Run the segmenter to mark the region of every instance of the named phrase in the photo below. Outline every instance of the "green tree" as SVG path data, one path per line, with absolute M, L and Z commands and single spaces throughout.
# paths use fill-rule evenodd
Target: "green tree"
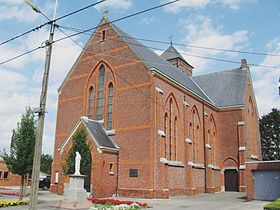
M 280 160 L 280 110 L 273 108 L 272 111 L 265 115 L 261 117 L 260 122 L 260 130 L 261 144 L 263 160 Z
M 22 200 L 26 185 L 25 181 L 28 174 L 32 173 L 33 158 L 34 152 L 35 138 L 35 133 L 36 133 L 35 129 L 34 115 L 30 107 L 27 107 L 26 110 L 17 126 L 18 127 L 11 132 L 13 132 L 10 145 L 10 155 L 4 151 L 2 155 L 3 160 L 5 161 L 9 169 L 12 173 L 17 174 L 21 176 L 21 180 L 20 193 L 19 200 Z
M 41 156 L 41 160 L 40 171 L 44 172 L 48 174 L 51 174 L 51 170 L 52 166 L 53 158 L 51 155 L 47 154 L 42 154 Z
M 75 170 L 75 163 L 76 151 L 78 151 L 79 152 L 81 156 L 81 160 L 80 173 L 84 175 L 88 175 L 90 173 L 91 167 L 91 155 L 89 146 L 87 142 L 87 136 L 86 132 L 84 128 L 83 128 L 74 134 L 72 147 L 69 152 L 66 156 L 65 161 L 66 159 L 66 164 L 63 168 L 64 173 L 68 175 L 69 174 L 74 174 Z

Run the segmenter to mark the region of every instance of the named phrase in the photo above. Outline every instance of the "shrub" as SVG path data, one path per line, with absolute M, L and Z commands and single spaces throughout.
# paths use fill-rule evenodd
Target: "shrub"
M 275 201 L 264 206 L 264 210 L 280 210 L 280 198 L 276 199 Z

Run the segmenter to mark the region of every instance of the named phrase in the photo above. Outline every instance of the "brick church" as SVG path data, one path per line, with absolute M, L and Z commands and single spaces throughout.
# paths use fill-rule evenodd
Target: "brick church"
M 246 60 L 242 59 L 241 64 L 234 69 L 196 76 L 192 76 L 193 68 L 179 53 L 172 45 L 160 56 L 153 52 L 115 25 L 109 22 L 104 16 L 99 25 L 63 82 L 59 90 L 59 94 L 52 174 L 51 191 L 61 194 L 69 181 L 68 176 L 63 173 L 62 167 L 65 162 L 65 158 L 72 145 L 72 136 L 82 128 L 87 131 L 87 141 L 90 147 L 92 160 L 91 171 L 87 176 L 86 187 L 94 197 L 108 197 L 114 195 L 134 197 L 159 198 L 166 198 L 179 195 L 192 195 L 205 192 L 210 193 L 222 191 L 246 191 L 246 183 L 245 162 L 261 159 L 258 119 L 258 114 L 250 72 Z

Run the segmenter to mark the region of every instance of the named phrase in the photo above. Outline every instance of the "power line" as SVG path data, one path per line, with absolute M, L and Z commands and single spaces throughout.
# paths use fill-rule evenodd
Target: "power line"
M 186 55 L 192 57 L 200 58 L 203 59 L 216 61 L 221 62 L 231 63 L 236 64 L 240 64 L 240 62 L 238 61 L 228 60 L 226 59 L 216 58 L 205 56 L 188 53 L 182 53 L 180 54 Z M 174 52 L 160 48 L 149 46 L 145 46 L 141 44 L 138 44 L 130 42 L 114 39 L 110 39 L 107 35 L 107 39 L 120 42 L 126 43 L 130 45 L 133 45 L 145 48 L 149 48 L 150 49 L 163 51 L 170 52 Z M 248 63 L 249 66 L 260 67 L 274 69 L 280 69 L 280 68 L 275 66 L 263 65 L 251 63 Z M 158 65 L 162 65 L 164 64 L 155 63 L 152 61 L 148 63 L 160 64 Z M 126 38 L 134 39 L 135 38 L 129 37 Z M 123 36 L 117 35 L 120 37 L 125 37 Z M 122 58 L 120 57 L 116 56 L 119 58 Z M 128 58 L 124 58 L 122 59 L 126 59 Z M 59 27 L 61 27 L 60 25 Z M 71 39 L 71 36 L 70 37 Z
M 69 16 L 70 16 L 76 13 L 80 12 L 89 8 L 97 5 L 107 0 L 101 0 L 97 2 L 84 7 L 77 10 L 64 15 L 54 20 L 55 21 L 57 21 Z
M 167 5 L 169 5 L 176 2 L 181 1 L 179 0 L 174 0 L 163 4 L 146 9 L 132 14 L 128 15 L 125 16 L 106 23 L 101 25 L 102 26 L 107 25 L 111 23 L 117 22 L 131 17 L 153 10 L 163 7 Z M 75 33 L 66 37 L 64 37 L 54 41 L 53 43 L 61 41 L 70 37 L 76 36 L 93 30 L 99 27 L 100 26 L 96 26 L 82 31 L 80 32 Z
M 76 13 L 80 12 L 89 8 L 97 5 L 107 0 L 102 0 L 97 2 L 84 7 L 69 13 L 62 16 L 54 20 L 50 20 L 42 11 L 38 11 L 49 21 L 45 23 L 32 29 L 22 33 L 14 37 L 0 43 L 0 46 L 10 42 L 19 38 L 30 33 L 40 29 L 45 26 L 49 24 L 53 21 L 57 21 L 72 15 Z
M 179 0 L 174 0 L 169 2 L 156 6 L 143 10 L 140 11 L 132 14 L 128 15 L 125 16 L 114 20 L 104 24 L 102 25 L 105 25 L 116 22 L 132 17 L 140 14 L 145 13 L 149 11 L 157 9 L 176 2 L 181 1 Z M 84 33 L 88 31 L 90 31 L 99 27 L 100 26 L 96 26 L 96 27 L 91 28 L 68 36 L 61 38 L 50 43 L 48 44 L 52 44 L 78 35 Z M 4 64 L 17 58 L 30 53 L 39 49 L 36 48 L 32 50 L 22 54 L 14 57 L 5 61 L 1 62 L 0 65 Z M 69 16 L 70 12 L 68 15 L 64 15 L 65 17 Z M 62 19 L 60 17 L 53 21 L 55 21 L 58 19 Z M 103 2 L 104 1 L 100 1 L 99 3 Z M 94 4 L 96 5 L 98 2 Z M 43 47 L 39 47 L 37 48 L 41 48 Z M 48 18 L 47 16 L 46 18 Z
M 264 56 L 275 56 L 280 57 L 280 54 L 270 53 L 259 52 L 251 51 L 247 51 L 228 49 L 222 48 L 218 48 L 203 46 L 193 45 L 189 44 L 175 43 L 172 42 L 172 45 L 179 46 L 187 47 L 191 48 L 195 48 L 207 50 L 219 51 L 226 52 L 235 53 L 248 54 Z M 134 39 L 142 41 L 155 43 L 162 44 L 166 44 L 170 45 L 170 42 L 168 42 L 157 40 L 148 39 L 144 38 L 140 38 L 134 37 Z M 60 25 L 59 27 L 74 31 L 75 32 L 83 31 L 83 29 L 73 28 L 75 27 L 62 26 Z M 126 38 L 130 38 L 132 37 L 118 35 L 121 37 Z M 92 35 L 92 33 L 86 33 L 84 34 L 91 35 Z
M 47 23 L 41 24 L 41 25 L 25 32 L 18 35 L 14 37 L 0 43 L 0 46 L 12 41 L 19 38 L 32 32 L 34 32 L 40 29 L 48 24 L 49 24 L 49 22 Z
M 35 48 L 29 51 L 23 53 L 11 58 L 6 60 L 2 62 L 0 62 L 0 65 L 2 65 L 9 62 L 14 60 L 23 56 L 31 53 L 38 50 L 43 48 L 47 46 L 41 46 L 36 48 Z

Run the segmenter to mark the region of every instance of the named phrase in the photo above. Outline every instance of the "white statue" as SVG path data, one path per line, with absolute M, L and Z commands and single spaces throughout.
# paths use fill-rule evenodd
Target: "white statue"
M 75 173 L 73 174 L 77 175 L 81 175 L 80 172 L 80 168 L 81 156 L 78 151 L 76 151 L 75 164 Z

